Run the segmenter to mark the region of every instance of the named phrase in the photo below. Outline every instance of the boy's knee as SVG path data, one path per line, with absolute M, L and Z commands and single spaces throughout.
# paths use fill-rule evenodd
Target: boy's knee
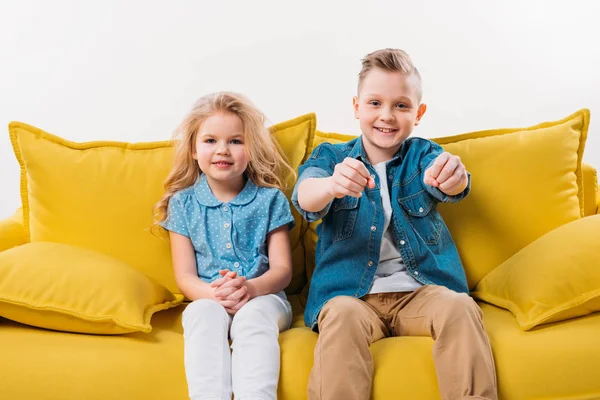
M 227 320 L 229 317 L 224 307 L 215 301 L 210 299 L 198 299 L 189 304 L 184 311 L 182 315 L 182 323 L 185 327 L 186 324 L 198 322 L 200 320 L 205 320 L 214 322 L 221 320 Z
M 336 296 L 324 305 L 318 317 L 319 325 L 327 324 L 327 320 L 333 320 L 339 323 L 349 323 L 357 319 L 356 316 L 357 312 L 361 309 L 362 304 L 359 304 L 362 300 L 349 296 Z
M 458 293 L 449 291 L 451 292 L 446 297 L 443 302 L 444 305 L 440 313 L 442 318 L 447 321 L 454 321 L 482 319 L 482 311 L 475 301 L 468 295 L 464 293 Z

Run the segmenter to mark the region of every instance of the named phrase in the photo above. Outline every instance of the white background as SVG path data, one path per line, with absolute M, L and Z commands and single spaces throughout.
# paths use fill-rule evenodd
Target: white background
M 434 137 L 492 128 L 529 126 L 543 121 L 560 119 L 585 106 L 592 110 L 592 121 L 584 160 L 600 169 L 600 135 L 596 116 L 600 109 L 600 1 L 469 0 L 441 1 L 301 1 L 294 4 L 281 1 L 54 1 L 0 1 L 0 217 L 9 216 L 19 205 L 18 168 L 5 128 L 10 120 L 22 121 L 73 141 L 107 140 L 146 141 L 167 139 L 198 96 L 220 90 L 233 90 L 247 94 L 276 123 L 309 112 L 317 112 L 319 130 L 360 134 L 350 106 L 362 57 L 368 52 L 385 47 L 405 48 L 420 70 L 424 81 L 424 99 L 429 108 L 422 124 L 414 131 L 415 136 Z

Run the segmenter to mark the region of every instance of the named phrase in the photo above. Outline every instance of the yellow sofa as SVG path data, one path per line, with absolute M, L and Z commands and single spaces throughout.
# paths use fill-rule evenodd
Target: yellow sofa
M 575 252 L 565 255 L 557 244 L 579 234 L 600 242 L 598 207 L 599 199 L 596 169 L 581 162 L 590 112 L 583 110 L 564 119 L 527 128 L 491 130 L 437 139 L 447 150 L 460 155 L 473 176 L 473 193 L 464 203 L 440 208 L 461 252 L 471 289 L 480 301 L 496 364 L 500 398 L 509 400 L 552 399 L 586 400 L 600 399 L 600 313 L 595 302 L 599 291 L 593 276 L 577 274 L 581 269 L 600 270 L 592 248 L 577 263 L 580 268 L 561 272 L 560 265 L 553 267 L 552 260 L 573 260 L 584 252 L 577 249 L 580 237 L 564 247 Z M 24 207 L 0 223 L 0 280 L 10 278 L 3 272 L 2 255 L 33 243 L 50 242 L 70 245 L 111 256 L 126 263 L 177 295 L 178 291 L 171 277 L 168 241 L 149 229 L 152 222 L 151 206 L 160 196 L 162 182 L 170 166 L 171 143 L 129 144 L 110 142 L 73 143 L 18 122 L 10 125 L 11 138 L 21 169 L 21 193 Z M 184 372 L 181 315 L 186 305 L 175 302 L 154 313 L 151 320 L 152 332 L 90 334 L 75 330 L 70 320 L 60 320 L 53 330 L 43 328 L 57 317 L 42 314 L 47 311 L 39 305 L 27 311 L 31 326 L 0 317 L 0 399 L 187 399 L 187 389 Z M 291 330 L 281 333 L 281 373 L 278 398 L 285 400 L 304 399 L 317 335 L 303 324 L 302 313 L 314 263 L 315 224 L 307 224 L 294 212 L 299 227 L 291 234 L 294 262 L 294 279 L 287 291 L 296 316 Z M 381 340 L 371 347 L 376 365 L 372 399 L 439 399 L 429 337 L 398 337 Z M 320 142 L 345 142 L 350 136 L 317 132 L 315 116 L 311 114 L 274 126 L 272 130 L 295 169 Z M 527 307 L 535 295 L 547 295 L 548 290 L 568 297 L 585 289 L 590 296 L 565 303 L 561 298 L 560 311 Z M 541 266 L 531 261 L 531 252 L 548 253 L 549 258 Z M 578 283 L 561 286 L 564 272 L 580 278 Z M 534 278 L 517 275 L 540 267 Z M 41 291 L 48 282 L 32 282 L 31 287 Z M 66 287 L 86 291 L 66 278 Z M 0 316 L 7 310 L 0 292 Z M 561 236 L 559 231 L 568 225 L 574 227 Z M 49 259 L 42 257 L 33 263 L 44 264 Z M 288 175 L 287 182 L 292 186 L 295 178 Z M 499 283 L 513 278 L 514 285 Z M 13 266 L 13 275 L 20 265 Z

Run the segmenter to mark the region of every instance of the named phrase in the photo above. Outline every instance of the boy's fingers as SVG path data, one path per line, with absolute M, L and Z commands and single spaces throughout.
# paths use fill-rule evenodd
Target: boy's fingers
M 444 152 L 437 157 L 430 168 L 427 170 L 429 173 L 431 178 L 436 179 L 438 178 L 438 176 L 442 170 L 450 156 L 450 154 L 446 152 Z
M 460 160 L 457 156 L 453 156 L 449 158 L 437 177 L 436 179 L 439 183 L 443 183 L 448 179 L 455 174 L 460 165 Z
M 363 176 L 355 169 L 353 167 L 346 164 L 338 164 L 336 167 L 337 172 L 342 176 L 354 182 L 362 187 L 366 186 L 367 182 L 367 178 Z
M 425 171 L 424 179 L 424 183 L 431 186 L 436 187 L 440 186 L 439 185 L 439 184 L 435 179 L 431 177 L 430 173 L 430 169 L 429 169 Z
M 462 182 L 466 174 L 466 172 L 464 171 L 460 171 L 454 174 L 439 186 L 441 190 L 445 191 L 450 189 Z
M 347 165 L 356 171 L 363 177 L 366 179 L 370 179 L 370 175 L 365 165 L 360 161 L 359 160 L 348 157 L 346 158 L 345 158 L 343 163 Z
M 353 192 L 362 192 L 362 189 L 363 191 L 365 185 L 361 185 L 357 183 L 349 178 L 345 176 L 343 176 L 338 180 L 338 184 L 343 187 Z M 365 179 L 365 184 L 367 183 Z

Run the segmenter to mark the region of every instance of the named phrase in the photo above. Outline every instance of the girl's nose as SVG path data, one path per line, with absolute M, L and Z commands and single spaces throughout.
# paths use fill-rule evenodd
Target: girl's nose
M 218 146 L 217 151 L 218 154 L 227 154 L 229 153 L 229 149 L 227 145 L 228 144 L 222 144 Z

